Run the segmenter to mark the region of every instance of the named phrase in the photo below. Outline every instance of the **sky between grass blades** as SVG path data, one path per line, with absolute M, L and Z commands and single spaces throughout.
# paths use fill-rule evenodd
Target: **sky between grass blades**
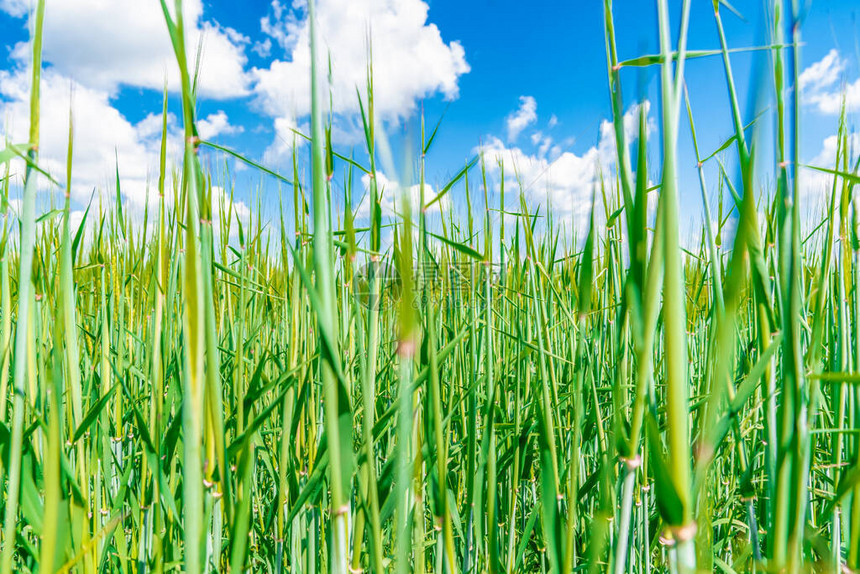
M 360 119 L 355 89 L 364 85 L 368 42 L 372 37 L 377 111 L 396 151 L 417 134 L 417 118 L 422 109 L 430 126 L 444 116 L 437 143 L 427 164 L 429 185 L 439 188 L 480 148 L 504 159 L 508 176 L 518 169 L 530 202 L 551 203 L 561 219 L 582 230 L 597 166 L 611 174 L 612 160 L 600 3 L 478 1 L 468 2 L 405 0 L 321 0 L 318 12 L 319 31 L 332 62 L 334 116 L 333 137 L 341 153 L 362 156 Z M 140 218 L 146 199 L 154 206 L 155 196 L 148 192 L 157 163 L 162 88 L 166 81 L 172 93 L 168 120 L 172 158 L 176 161 L 181 142 L 175 65 L 157 1 L 69 0 L 48 5 L 45 27 L 42 163 L 53 174 L 63 173 L 66 144 L 65 120 L 71 101 L 78 124 L 72 208 L 79 218 L 94 189 L 112 199 L 117 157 L 129 211 Z M 309 131 L 307 19 L 304 3 L 254 0 L 242 3 L 190 0 L 185 3 L 190 45 L 202 47 L 199 89 L 200 135 L 236 150 L 290 177 L 290 148 L 297 142 L 293 130 Z M 809 162 L 827 166 L 833 160 L 839 103 L 844 87 L 850 119 L 860 110 L 860 73 L 852 1 L 813 3 L 804 22 L 804 67 L 800 82 L 804 93 L 802 157 Z M 27 129 L 29 0 L 0 1 L 0 31 L 8 42 L 0 58 L 0 113 L 7 138 L 20 142 Z M 709 79 L 722 72 L 718 57 L 690 61 L 687 78 L 702 151 L 709 153 L 731 135 L 727 94 Z M 656 16 L 648 3 L 618 3 L 619 52 L 621 60 L 657 51 Z M 691 235 L 700 226 L 702 209 L 688 128 L 683 118 L 680 133 L 682 225 Z M 230 160 L 230 177 L 240 184 L 234 200 L 242 211 L 259 189 L 264 204 L 274 208 L 277 182 Z M 761 44 L 762 13 L 751 3 L 740 7 L 743 19 L 727 12 L 725 22 L 730 47 L 744 48 Z M 658 101 L 657 69 L 629 69 L 622 73 L 627 105 L 637 98 Z M 719 45 L 707 2 L 693 4 L 689 49 L 712 49 Z M 827 193 L 827 175 L 806 173 L 803 188 L 813 207 Z M 742 89 L 762 53 L 744 52 L 731 56 Z M 717 166 L 713 161 L 706 167 L 712 204 L 717 201 Z M 224 156 L 205 151 L 204 163 L 223 172 Z M 463 206 L 461 185 L 448 197 L 455 207 Z M 496 162 L 490 162 L 490 177 L 496 177 Z

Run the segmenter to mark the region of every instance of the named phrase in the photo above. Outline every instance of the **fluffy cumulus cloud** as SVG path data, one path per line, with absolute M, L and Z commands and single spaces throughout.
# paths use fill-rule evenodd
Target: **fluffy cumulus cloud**
M 77 146 L 75 168 L 79 188 L 104 187 L 114 167 L 114 150 L 137 201 L 142 196 L 157 153 L 161 119 L 154 115 L 134 124 L 117 109 L 116 98 L 124 87 L 161 90 L 166 80 L 171 91 L 178 89 L 177 67 L 160 4 L 150 0 L 65 0 L 47 5 L 44 36 L 43 160 L 52 170 L 63 167 L 70 86 L 74 85 Z M 317 11 L 322 54 L 331 56 L 335 119 L 333 134 L 337 141 L 346 141 L 360 132 L 356 89 L 365 86 L 368 48 L 372 37 L 376 116 L 383 121 L 399 120 L 413 112 L 419 99 L 439 94 L 448 99 L 457 98 L 459 77 L 470 70 L 460 43 L 443 39 L 440 30 L 429 21 L 426 0 L 319 0 Z M 272 119 L 275 136 L 263 159 L 269 163 L 283 158 L 291 149 L 295 136 L 292 129 L 303 128 L 310 108 L 308 25 L 305 1 L 272 1 L 260 23 L 261 39 L 254 41 L 206 16 L 203 0 L 185 0 L 183 4 L 188 53 L 193 56 L 199 47 L 202 55 L 198 88 L 200 99 L 229 99 L 252 95 L 256 107 Z M 13 46 L 10 68 L 2 73 L 2 126 L 9 133 L 24 134 L 28 115 L 26 70 L 30 54 L 27 42 Z M 231 123 L 225 112 L 219 111 L 199 120 L 201 137 L 209 138 L 240 133 L 244 128 Z M 22 27 L 32 24 L 32 0 L 0 0 L 0 11 L 19 20 Z M 248 50 L 272 61 L 259 69 L 248 70 Z
M 844 77 L 847 64 L 836 49 L 832 49 L 827 55 L 804 70 L 800 75 L 799 80 L 805 102 L 814 106 L 819 112 L 827 114 L 836 114 L 840 111 L 844 97 L 846 109 L 850 112 L 860 109 L 860 78 L 847 83 Z
M 523 130 L 537 121 L 537 104 L 535 98 L 531 96 L 520 96 L 520 107 L 506 118 L 506 122 L 507 138 L 509 143 L 515 142 Z
M 162 90 L 166 79 L 171 89 L 178 89 L 178 70 L 160 4 L 156 1 L 126 0 L 65 0 L 48 4 L 46 9 L 43 54 L 45 61 L 61 73 L 88 87 L 113 93 L 122 85 Z M 198 46 L 202 47 L 199 86 L 200 95 L 209 98 L 234 98 L 248 93 L 250 79 L 245 70 L 247 59 L 244 52 L 248 39 L 232 29 L 204 19 L 202 0 L 187 0 L 183 3 L 188 52 L 193 56 Z M 0 9 L 13 16 L 25 16 L 29 11 L 29 0 L 1 0 Z M 24 61 L 29 57 L 28 46 L 22 42 L 14 48 L 15 58 Z
M 265 151 L 263 159 L 265 163 L 274 165 L 288 157 L 294 145 L 300 145 L 301 141 L 295 131 L 302 131 L 296 122 L 295 118 L 290 116 L 284 116 L 282 117 L 276 117 L 273 122 L 274 133 L 275 133 L 273 141 Z M 307 133 L 310 129 L 306 129 L 301 133 Z
M 355 89 L 364 92 L 369 49 L 372 37 L 374 100 L 377 116 L 387 120 L 397 120 L 413 112 L 419 99 L 437 94 L 452 100 L 458 96 L 458 78 L 469 71 L 463 47 L 456 41 L 446 42 L 437 26 L 428 21 L 428 4 L 422 0 L 320 0 L 316 13 L 322 53 L 330 56 L 334 112 L 344 115 L 354 115 L 360 111 Z M 277 47 L 255 46 L 261 52 L 271 49 L 275 58 L 268 67 L 252 70 L 258 103 L 263 111 L 285 125 L 308 114 L 310 110 L 310 73 L 309 26 L 301 2 L 297 1 L 291 9 L 274 0 L 270 14 L 262 20 L 262 28 Z
M 236 126 L 231 124 L 227 115 L 224 111 L 220 110 L 219 111 L 204 118 L 197 121 L 198 132 L 200 137 L 205 140 L 216 138 L 220 135 L 235 135 L 244 131 L 243 126 Z
M 65 168 L 70 106 L 73 113 L 75 128 L 75 142 L 73 170 L 74 182 L 72 193 L 79 201 L 88 198 L 94 187 L 104 188 L 113 181 L 116 157 L 123 176 L 123 181 L 127 181 L 129 197 L 143 201 L 149 168 L 152 164 L 150 158 L 156 147 L 149 143 L 160 129 L 161 117 L 151 116 L 135 126 L 110 104 L 108 93 L 83 86 L 53 71 L 48 71 L 42 75 L 40 155 L 40 162 L 45 169 L 59 178 Z M 0 93 L 5 101 L 0 107 L 0 113 L 5 120 L 5 135 L 13 141 L 26 141 L 29 128 L 29 75 L 23 72 L 12 73 L 0 72 Z
M 14 17 L 21 17 L 27 14 L 32 4 L 27 0 L 0 0 L 0 10 Z
M 800 183 L 801 205 L 812 219 L 817 223 L 823 210 L 829 201 L 833 183 L 833 176 L 819 171 L 805 168 L 800 171 Z M 837 135 L 831 135 L 824 139 L 818 152 L 809 163 L 809 165 L 830 169 L 836 169 L 837 154 L 839 153 L 841 162 L 841 151 L 839 151 L 839 140 Z M 860 147 L 860 133 L 854 132 L 849 134 L 847 144 L 849 149 L 856 150 Z
M 845 65 L 836 49 L 831 49 L 827 55 L 817 62 L 811 65 L 802 72 L 799 79 L 802 90 L 817 90 L 831 86 L 839 79 L 841 73 L 844 69 Z
M 79 206 L 85 205 L 95 189 L 107 201 L 111 201 L 115 192 L 115 170 L 118 165 L 121 177 L 121 190 L 128 212 L 135 216 L 142 214 L 147 199 L 153 208 L 157 202 L 156 185 L 163 117 L 159 114 L 151 114 L 137 123 L 132 122 L 112 105 L 108 92 L 86 87 L 50 69 L 43 73 L 41 86 L 40 165 L 60 181 L 64 178 L 69 132 L 69 114 L 71 109 L 74 121 L 73 179 L 71 194 Z M 23 71 L 12 72 L 0 71 L 0 115 L 3 119 L 3 135 L 14 142 L 27 141 L 29 128 L 29 74 Z M 182 145 L 181 127 L 174 115 L 168 114 L 168 150 L 172 163 L 179 161 Z M 201 120 L 201 129 L 208 129 L 211 137 L 234 129 L 223 111 Z
M 40 164 L 59 180 L 64 172 L 67 152 L 69 114 L 71 109 L 75 124 L 72 197 L 82 206 L 96 189 L 109 201 L 114 196 L 115 168 L 119 167 L 124 200 L 131 214 L 140 214 L 147 199 L 154 204 L 162 121 L 161 114 L 151 114 L 136 123 L 129 120 L 115 105 L 114 98 L 122 86 L 162 89 L 166 77 L 172 90 L 177 87 L 177 73 L 172 49 L 159 3 L 133 0 L 67 0 L 50 4 L 46 10 L 43 52 L 46 70 L 42 74 Z M 245 72 L 244 39 L 234 31 L 203 19 L 202 0 L 185 0 L 184 15 L 192 52 L 200 41 L 202 56 L 199 88 L 202 97 L 215 98 L 235 97 L 248 93 L 250 80 Z M 29 105 L 30 77 L 27 71 L 30 47 L 24 42 L 14 47 L 11 69 L 0 71 L 0 123 L 5 137 L 17 142 L 26 141 L 29 128 Z M 227 113 L 219 111 L 198 120 L 201 137 L 210 138 L 238 133 L 243 129 L 230 123 Z M 179 161 L 182 137 L 176 117 L 168 114 L 168 147 L 173 161 Z M 14 17 L 26 18 L 32 10 L 31 0 L 0 0 L 0 10 Z
M 569 151 L 563 151 L 561 147 L 549 145 L 547 136 L 535 131 L 531 140 L 537 150 L 533 152 L 525 151 L 520 147 L 506 145 L 497 137 L 489 137 L 479 150 L 483 152 L 488 170 L 498 177 L 501 163 L 503 167 L 507 188 L 518 191 L 520 183 L 526 199 L 534 206 L 540 205 L 543 212 L 552 209 L 555 218 L 579 233 L 584 230 L 591 207 L 591 199 L 601 168 L 606 175 L 614 167 L 616 155 L 612 123 L 605 120 L 601 123 L 599 142 L 580 154 Z M 631 107 L 624 115 L 623 120 L 628 141 L 632 141 L 638 133 L 639 105 Z M 651 105 L 645 101 L 645 114 Z M 516 192 L 510 196 L 516 198 Z
M 391 180 L 381 172 L 376 173 L 377 185 L 380 195 L 380 202 L 383 216 L 393 217 L 401 213 L 400 204 L 403 198 L 403 188 L 395 181 Z M 370 218 L 369 186 L 370 182 L 370 175 L 366 174 L 361 177 L 365 193 L 356 211 L 356 217 L 360 219 Z M 420 185 L 411 185 L 409 189 L 409 200 L 412 211 L 417 210 L 421 202 L 421 190 Z M 450 207 L 449 197 L 445 195 L 431 206 L 427 213 L 437 213 Z M 424 189 L 424 201 L 427 205 L 436 197 L 437 193 L 433 187 L 425 182 Z

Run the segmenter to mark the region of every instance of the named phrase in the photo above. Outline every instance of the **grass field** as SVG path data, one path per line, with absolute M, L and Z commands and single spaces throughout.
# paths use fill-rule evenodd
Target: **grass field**
M 0 428 L 3 529 L 0 574 L 15 572 L 433 572 L 853 572 L 860 571 L 860 208 L 854 189 L 860 178 L 843 111 L 836 164 L 811 167 L 832 176 L 821 225 L 809 225 L 799 192 L 800 103 L 796 89 L 802 44 L 798 2 L 771 2 L 765 74 L 759 90 L 773 102 L 764 111 L 775 137 L 763 139 L 739 102 L 720 14 L 727 7 L 713 2 L 722 45 L 714 53 L 686 52 L 688 1 L 670 23 L 668 0 L 657 0 L 661 53 L 618 63 L 611 0 L 605 0 L 607 79 L 615 122 L 617 168 L 595 183 L 591 225 L 577 236 L 564 232 L 544 206 L 530 205 L 517 187 L 500 188 L 486 176 L 493 157 L 478 155 L 429 201 L 424 198 L 425 159 L 437 132 L 423 121 L 412 162 L 421 203 L 404 193 L 396 217 L 383 217 L 375 165 L 391 153 L 374 117 L 372 66 L 360 91 L 367 162 L 344 158 L 332 148 L 323 65 L 313 65 L 309 146 L 296 146 L 292 166 L 261 166 L 197 137 L 194 46 L 186 46 L 180 7 L 162 4 L 180 72 L 184 149 L 181 165 L 169 165 L 164 124 L 157 209 L 136 222 L 113 197 L 91 203 L 80 226 L 69 221 L 74 164 L 51 181 L 38 165 L 41 39 L 45 0 L 35 7 L 30 142 L 0 151 L 4 171 L 0 255 Z M 722 59 L 734 135 L 716 152 L 698 149 L 700 181 L 678 179 L 679 126 L 696 124 L 684 84 L 685 61 L 701 57 Z M 200 150 L 231 155 L 278 180 L 280 213 L 257 207 L 242 221 L 198 159 Z M 657 134 L 649 138 L 645 106 L 640 106 L 638 137 L 626 140 L 619 73 L 642 65 L 660 69 Z M 341 211 L 332 200 L 332 177 L 370 174 L 368 227 L 359 227 L 349 200 Z M 707 222 L 694 246 L 681 241 L 678 204 L 681 192 L 702 194 Z M 710 207 L 703 166 L 728 159 L 738 168 L 720 172 L 725 201 Z M 37 214 L 37 191 L 51 185 L 65 195 L 52 210 Z M 311 24 L 310 47 L 316 63 L 325 59 Z M 69 158 L 74 146 L 74 116 L 69 119 Z M 17 215 L 8 200 L 22 197 Z

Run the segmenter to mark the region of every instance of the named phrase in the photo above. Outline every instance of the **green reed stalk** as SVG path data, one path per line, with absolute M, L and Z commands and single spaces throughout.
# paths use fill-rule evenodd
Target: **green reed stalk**
M 30 99 L 30 129 L 23 197 L 19 241 L 18 304 L 14 351 L 13 396 L 13 408 L 7 491 L 4 521 L 2 554 L 0 558 L 0 574 L 10 574 L 12 570 L 21 480 L 21 464 L 25 409 L 25 388 L 27 376 L 27 363 L 25 359 L 32 334 L 30 325 L 31 307 L 34 302 L 34 290 L 31 276 L 36 233 L 35 224 L 35 204 L 38 180 L 36 171 L 33 166 L 38 157 L 40 125 L 40 86 L 42 55 L 42 35 L 45 11 L 45 0 L 39 0 L 36 8 L 32 42 L 32 69 Z

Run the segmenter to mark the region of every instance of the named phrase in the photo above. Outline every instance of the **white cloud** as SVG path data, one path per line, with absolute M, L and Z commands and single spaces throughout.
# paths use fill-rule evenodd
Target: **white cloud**
M 824 58 L 806 68 L 800 75 L 799 80 L 803 94 L 804 102 L 815 106 L 819 112 L 826 114 L 839 114 L 844 98 L 846 109 L 849 113 L 860 109 L 860 78 L 851 83 L 845 83 L 844 74 L 846 67 L 846 63 L 837 50 L 833 48 Z
M 839 114 L 842 105 L 844 92 L 845 105 L 847 113 L 860 110 L 860 79 L 856 79 L 853 83 L 846 84 L 840 92 L 835 90 L 828 92 L 823 92 L 815 94 L 810 98 L 811 102 L 816 105 L 821 113 L 834 114 Z
M 815 217 L 819 215 L 821 210 L 829 200 L 832 189 L 833 177 L 829 174 L 814 170 L 803 168 L 800 172 L 800 190 L 801 206 L 810 216 Z M 831 135 L 824 139 L 819 151 L 809 164 L 813 166 L 829 169 L 836 169 L 838 143 L 838 135 Z M 860 133 L 855 132 L 848 135 L 848 147 L 853 150 L 860 148 Z
M 515 142 L 518 138 L 522 131 L 530 125 L 536 122 L 537 118 L 536 110 L 537 106 L 535 98 L 531 96 L 520 96 L 520 107 L 506 118 L 507 139 L 509 143 Z
M 382 172 L 376 172 L 377 186 L 380 196 L 380 203 L 383 215 L 391 217 L 399 215 L 401 210 L 399 206 L 403 196 L 402 187 L 395 181 L 389 180 Z M 363 219 L 370 217 L 370 208 L 369 191 L 370 177 L 367 173 L 360 178 L 366 192 L 356 211 L 356 218 Z M 410 197 L 410 204 L 413 214 L 417 212 L 421 203 L 421 185 L 413 185 L 409 187 Z M 443 210 L 447 210 L 450 205 L 448 196 L 446 195 L 429 208 L 428 213 L 438 213 Z M 425 182 L 424 189 L 424 201 L 425 205 L 432 201 L 436 196 L 436 192 L 432 186 Z
M 95 189 L 108 207 L 115 196 L 116 166 L 119 168 L 124 210 L 139 222 L 147 202 L 152 210 L 158 203 L 156 188 L 163 116 L 159 114 L 151 114 L 134 124 L 112 105 L 108 92 L 86 87 L 48 68 L 42 75 L 39 165 L 64 184 L 68 139 L 69 113 L 71 105 L 74 123 L 74 140 L 71 196 L 75 203 L 73 221 L 79 221 L 86 204 Z M 0 117 L 2 121 L 2 137 L 15 142 L 27 142 L 29 129 L 29 74 L 22 70 L 14 73 L 0 70 Z M 168 187 L 171 183 L 172 166 L 180 164 L 183 141 L 181 127 L 173 114 L 168 114 Z M 224 111 L 207 116 L 208 130 L 233 130 Z M 242 202 L 234 201 L 235 214 L 247 217 L 248 209 Z M 215 200 L 223 197 L 223 190 L 215 189 L 213 193 Z M 165 199 L 169 205 L 174 197 L 168 193 Z
M 88 199 L 93 187 L 113 188 L 115 161 L 117 156 L 127 196 L 137 202 L 142 202 L 150 169 L 155 164 L 151 157 L 157 153 L 156 138 L 160 136 L 161 117 L 150 116 L 135 126 L 111 105 L 107 92 L 86 87 L 48 69 L 42 75 L 41 102 L 40 164 L 56 177 L 64 173 L 67 152 L 69 107 L 73 107 L 75 135 L 72 194 L 79 200 Z M 23 71 L 12 73 L 0 71 L 0 93 L 7 101 L 0 106 L 0 114 L 5 120 L 5 135 L 13 141 L 26 141 L 29 128 L 29 75 Z
M 321 0 L 316 11 L 322 59 L 330 54 L 332 69 L 332 88 L 334 109 L 337 114 L 351 115 L 359 112 L 356 88 L 363 94 L 366 83 L 368 40 L 372 37 L 375 110 L 379 118 L 385 120 L 399 120 L 414 111 L 417 100 L 437 94 L 453 100 L 458 94 L 458 78 L 469 71 L 462 45 L 455 41 L 446 43 L 436 25 L 428 22 L 428 5 L 422 0 Z M 263 111 L 273 117 L 292 122 L 310 113 L 310 70 L 309 29 L 305 15 L 298 17 L 295 6 L 291 11 L 276 0 L 272 2 L 272 13 L 261 21 L 262 28 L 283 51 L 285 57 L 273 61 L 268 68 L 253 70 L 257 100 Z
M 838 80 L 840 75 L 845 68 L 845 64 L 836 49 L 831 49 L 829 53 L 822 59 L 806 68 L 799 76 L 800 85 L 802 90 L 813 90 L 830 87 Z
M 61 73 L 88 87 L 113 93 L 122 85 L 162 90 L 166 77 L 171 90 L 178 89 L 178 70 L 160 4 L 153 0 L 65 0 L 48 4 L 45 15 L 43 56 L 46 62 L 51 64 Z M 230 98 L 247 94 L 249 89 L 249 78 L 243 69 L 247 60 L 243 50 L 249 40 L 232 29 L 204 19 L 202 0 L 185 0 L 184 5 L 187 49 L 192 67 L 198 45 L 202 41 L 202 57 L 199 86 L 201 96 L 212 98 Z M 24 16 L 29 10 L 28 0 L 0 0 L 0 9 L 13 16 Z M 14 56 L 25 63 L 30 50 L 26 42 L 15 46 Z
M 249 208 L 246 203 L 234 199 L 232 205 L 232 216 L 241 220 L 243 224 L 247 229 L 251 213 Z M 230 205 L 231 197 L 222 186 L 216 186 L 212 185 L 212 197 L 213 209 L 217 206 L 222 206 L 226 209 Z
M 271 38 L 286 52 L 289 53 L 294 49 L 296 40 L 300 35 L 302 23 L 296 16 L 297 15 L 278 0 L 273 0 L 270 5 L 272 13 L 264 17 L 260 21 L 262 32 L 269 37 L 264 45 L 268 46 L 269 51 L 272 45 Z M 294 7 L 298 7 L 296 2 L 294 2 Z
M 202 139 L 207 140 L 214 138 L 220 135 L 235 135 L 244 131 L 243 127 L 230 124 L 227 114 L 220 109 L 217 113 L 211 114 L 204 118 L 197 121 L 199 135 Z
M 0 10 L 14 17 L 21 17 L 27 14 L 30 8 L 30 2 L 27 0 L 0 0 Z
M 553 157 L 530 154 L 517 147 L 507 148 L 499 138 L 491 137 L 482 147 L 489 172 L 498 175 L 498 161 L 503 163 L 507 188 L 514 190 L 518 189 L 517 178 L 523 185 L 523 193 L 533 206 L 541 205 L 543 210 L 551 209 L 557 213 L 579 219 L 588 214 L 598 164 L 601 158 L 597 147 L 592 147 L 580 155 L 567 151 Z M 511 193 L 510 197 L 516 197 L 516 193 Z
M 533 207 L 540 205 L 543 213 L 551 209 L 556 220 L 571 225 L 579 232 L 585 230 L 599 167 L 607 178 L 615 166 L 616 154 L 612 123 L 604 119 L 600 128 L 600 141 L 580 155 L 570 151 L 562 151 L 557 147 L 550 148 L 540 133 L 533 141 L 538 147 L 537 154 L 530 154 L 517 147 L 507 147 L 499 138 L 490 137 L 480 149 L 484 154 L 488 171 L 498 177 L 500 160 L 503 164 L 507 188 L 515 191 L 508 195 L 516 200 L 519 180 L 523 185 L 522 192 Z M 623 116 L 624 128 L 630 142 L 638 135 L 639 105 L 634 105 Z M 651 104 L 644 102 L 646 115 Z M 649 120 L 649 131 L 653 127 Z
M 297 125 L 295 119 L 291 116 L 286 116 L 274 118 L 274 126 L 275 136 L 273 141 L 264 153 L 263 160 L 266 164 L 274 165 L 280 160 L 289 157 L 294 143 L 300 145 L 299 137 L 293 130 L 301 131 Z
M 268 58 L 270 55 L 272 47 L 272 43 L 270 38 L 266 38 L 265 40 L 261 41 L 255 42 L 251 49 L 255 53 L 262 58 Z
M 539 157 L 544 157 L 551 153 L 557 156 L 561 149 L 557 149 L 554 153 L 553 150 L 558 146 L 553 147 L 554 140 L 551 136 L 545 135 L 542 131 L 537 131 L 531 134 L 530 139 L 533 145 L 537 147 Z

